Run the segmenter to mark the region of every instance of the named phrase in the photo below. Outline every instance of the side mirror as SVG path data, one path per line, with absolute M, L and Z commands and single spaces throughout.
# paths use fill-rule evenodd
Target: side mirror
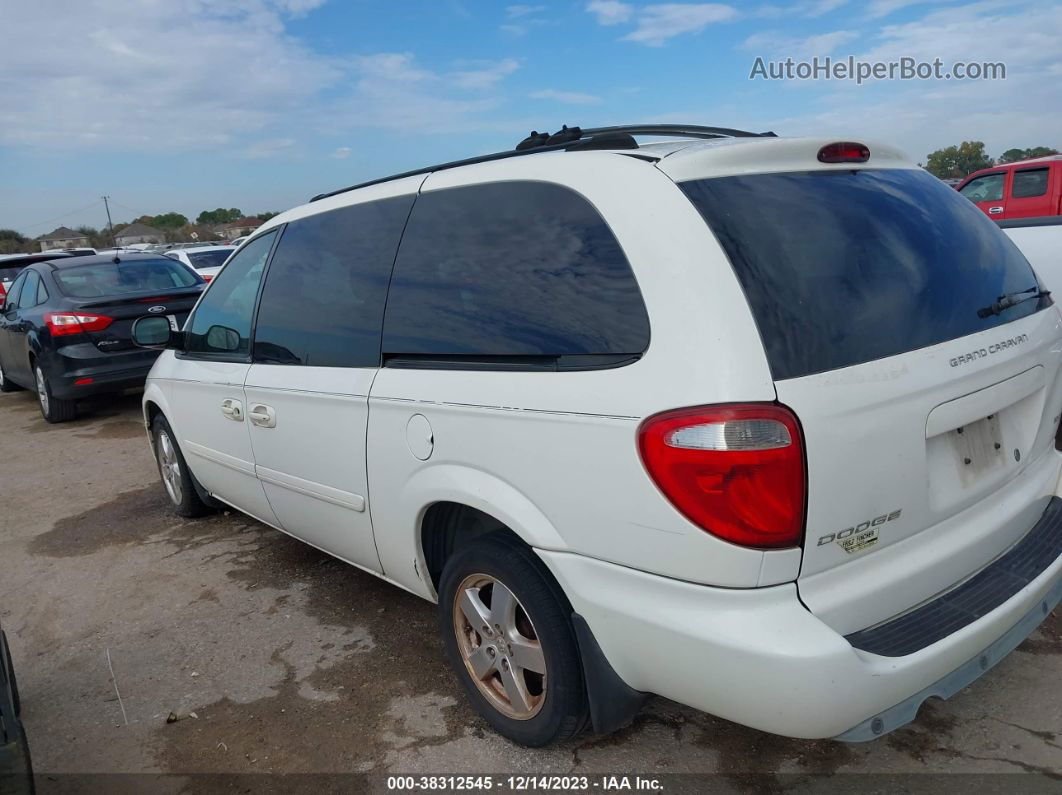
M 181 333 L 172 331 L 169 321 L 166 317 L 156 316 L 146 316 L 135 319 L 132 328 L 132 338 L 135 345 L 146 348 L 174 348 L 179 347 Z
M 240 336 L 238 332 L 233 329 L 219 325 L 213 325 L 208 329 L 206 337 L 206 344 L 210 350 L 221 352 L 237 352 L 240 348 Z

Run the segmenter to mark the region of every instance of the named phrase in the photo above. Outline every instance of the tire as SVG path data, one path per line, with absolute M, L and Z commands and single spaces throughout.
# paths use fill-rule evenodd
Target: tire
M 7 378 L 4 373 L 2 363 L 0 363 L 0 393 L 8 393 L 21 390 L 22 388 Z
M 570 621 L 571 607 L 551 576 L 530 548 L 499 533 L 491 533 L 456 551 L 446 563 L 440 581 L 439 622 L 448 658 L 474 707 L 499 734 L 521 745 L 539 747 L 570 739 L 582 730 L 589 718 L 588 703 L 576 638 Z M 507 611 L 495 599 L 499 583 L 516 601 Z M 473 629 L 470 614 L 480 626 Z
M 34 363 L 34 371 L 38 397 L 38 405 L 45 420 L 50 423 L 58 423 L 73 420 L 76 416 L 76 401 L 60 399 L 53 396 L 48 380 L 39 364 Z
M 193 518 L 212 512 L 211 508 L 203 502 L 198 493 L 194 479 L 178 446 L 172 430 L 164 416 L 160 414 L 152 422 L 152 440 L 159 473 L 173 509 L 179 516 Z
M 10 646 L 6 639 L 6 635 L 0 629 L 0 645 L 4 646 L 5 654 L 5 660 L 8 673 L 12 696 L 14 713 L 17 718 L 21 713 L 21 706 L 20 695 L 10 650 Z

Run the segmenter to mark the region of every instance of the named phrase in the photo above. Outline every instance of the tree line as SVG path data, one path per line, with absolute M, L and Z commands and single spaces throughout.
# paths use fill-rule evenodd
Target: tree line
M 254 217 L 264 222 L 276 216 L 279 212 L 265 212 L 247 216 L 239 208 L 218 208 L 211 210 L 203 210 L 192 223 L 183 213 L 169 212 L 153 215 L 143 215 L 128 222 L 119 222 L 112 224 L 115 236 L 132 223 L 141 223 L 163 232 L 166 242 L 189 242 L 195 240 L 212 240 L 218 237 L 213 227 L 237 221 L 245 217 Z M 36 239 L 24 236 L 15 229 L 0 229 L 0 254 L 31 253 L 40 250 Z M 86 225 L 74 227 L 76 231 L 88 238 L 90 248 L 107 248 L 114 245 L 110 230 L 106 226 L 98 228 Z
M 924 168 L 935 176 L 942 179 L 953 178 L 963 178 L 975 171 L 990 167 L 1059 153 L 1057 149 L 1044 146 L 1025 148 L 1011 148 L 1002 153 L 998 159 L 991 158 L 986 152 L 984 143 L 980 141 L 965 141 L 960 144 L 936 150 L 928 155 Z

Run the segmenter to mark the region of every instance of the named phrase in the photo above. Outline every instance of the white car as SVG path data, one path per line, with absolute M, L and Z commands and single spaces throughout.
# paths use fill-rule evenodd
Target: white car
M 193 268 L 208 282 L 212 280 L 235 249 L 234 246 L 205 245 L 176 248 L 164 252 L 165 256 L 176 259 Z
M 1046 288 L 1062 294 L 1062 247 L 1062 216 L 1041 217 L 1010 219 L 996 222 L 1015 243 L 1033 266 Z
M 926 698 L 952 696 L 996 664 L 1040 624 L 1062 597 L 1062 457 L 1053 444 L 1061 403 L 1062 317 L 1021 253 L 975 206 L 888 145 L 821 138 L 787 139 L 728 130 L 650 127 L 569 131 L 544 143 L 326 194 L 270 220 L 239 248 L 178 333 L 157 317 L 136 321 L 139 343 L 166 347 L 147 380 L 143 412 L 166 491 L 181 516 L 226 504 L 435 603 L 447 654 L 471 702 L 502 735 L 531 746 L 621 726 L 651 692 L 758 729 L 801 738 L 873 739 L 911 721 Z M 649 133 L 687 139 L 638 144 Z

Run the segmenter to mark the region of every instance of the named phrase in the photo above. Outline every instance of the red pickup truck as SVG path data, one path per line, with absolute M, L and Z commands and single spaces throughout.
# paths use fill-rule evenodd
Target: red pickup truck
M 967 177 L 957 188 L 961 194 L 975 203 L 994 220 L 1062 215 L 1062 154 L 1011 163 L 977 171 Z

